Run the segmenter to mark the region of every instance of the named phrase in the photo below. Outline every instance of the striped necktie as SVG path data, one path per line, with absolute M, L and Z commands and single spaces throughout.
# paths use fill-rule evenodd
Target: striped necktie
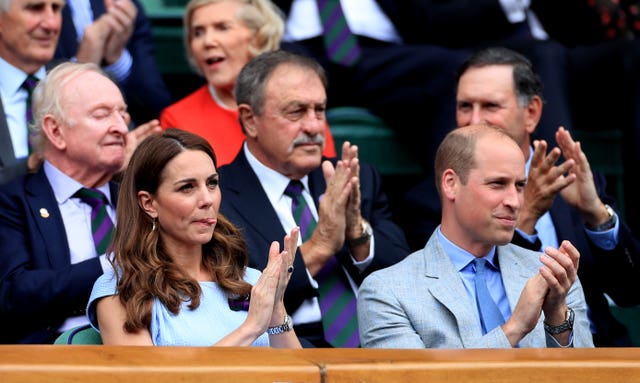
M 295 221 L 300 228 L 300 234 L 303 242 L 310 238 L 317 224 L 316 220 L 315 220 L 307 203 L 302 194 L 303 186 L 299 180 L 291 180 L 285 190 L 284 194 L 288 196 L 292 199 L 292 213 Z
M 29 127 L 33 124 L 34 120 L 32 109 L 32 97 L 33 91 L 37 85 L 39 80 L 33 75 L 29 75 L 24 81 L 20 87 L 27 91 L 26 106 L 26 110 L 27 134 L 28 141 L 29 153 L 33 153 L 33 140 L 30 133 Z
M 360 347 L 356 308 L 356 298 L 343 270 L 335 256 L 329 259 L 318 273 L 315 278 L 318 283 L 319 303 L 322 316 L 322 321 L 326 340 L 335 347 Z M 293 216 L 300 229 L 302 240 L 306 241 L 312 235 L 316 222 L 302 194 L 303 186 L 300 181 L 292 180 L 287 187 L 284 194 L 292 198 L 292 210 Z
M 361 55 L 361 50 L 358 44 L 357 37 L 353 34 L 348 25 L 339 0 L 316 0 L 317 5 L 323 30 L 323 35 L 327 56 L 333 62 L 347 67 L 352 66 L 358 61 Z
M 487 267 L 487 261 L 481 258 L 477 258 L 473 260 L 475 268 L 474 285 L 475 285 L 477 306 L 479 311 L 483 334 L 485 334 L 504 323 L 504 319 L 497 305 L 490 294 L 486 283 L 485 272 Z
M 106 197 L 103 193 L 96 189 L 82 188 L 75 193 L 74 196 L 80 198 L 82 202 L 87 204 L 92 207 L 91 217 L 92 233 L 95 247 L 98 255 L 105 254 L 108 247 L 110 245 L 114 230 L 114 226 L 107 212 L 106 207 L 108 203 Z

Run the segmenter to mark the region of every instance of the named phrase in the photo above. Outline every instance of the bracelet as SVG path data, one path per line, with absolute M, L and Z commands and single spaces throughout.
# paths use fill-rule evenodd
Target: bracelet
M 293 329 L 293 325 L 292 318 L 289 316 L 285 314 L 284 320 L 283 324 L 279 326 L 269 327 L 267 330 L 267 334 L 272 335 L 277 335 L 282 333 L 287 332 Z

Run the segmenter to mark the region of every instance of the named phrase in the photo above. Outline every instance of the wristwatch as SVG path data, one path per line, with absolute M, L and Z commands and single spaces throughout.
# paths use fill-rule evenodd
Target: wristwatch
M 555 326 L 548 325 L 547 323 L 544 323 L 544 328 L 546 332 L 552 335 L 560 334 L 560 333 L 564 332 L 573 328 L 574 318 L 575 315 L 573 310 L 569 307 L 567 310 L 566 317 L 565 321 L 559 325 Z
M 277 335 L 282 333 L 287 332 L 293 329 L 293 325 L 292 318 L 289 316 L 285 314 L 284 320 L 283 324 L 279 326 L 269 327 L 267 330 L 267 334 L 272 335 Z
M 594 231 L 599 232 L 609 230 L 613 228 L 615 226 L 616 222 L 616 215 L 613 209 L 607 204 L 605 204 L 605 207 L 608 214 L 608 219 L 603 223 L 594 227 L 587 227 L 592 231 Z
M 369 223 L 363 218 L 361 221 L 362 232 L 360 236 L 360 237 L 352 239 L 347 241 L 349 246 L 351 247 L 355 247 L 363 244 L 369 241 L 372 235 L 372 229 Z

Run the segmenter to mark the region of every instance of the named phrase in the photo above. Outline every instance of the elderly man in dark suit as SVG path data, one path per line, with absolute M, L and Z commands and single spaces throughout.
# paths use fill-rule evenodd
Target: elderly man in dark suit
M 0 188 L 0 343 L 50 343 L 63 331 L 87 322 L 84 312 L 95 279 L 111 267 L 105 255 L 115 221 L 116 185 L 109 180 L 122 169 L 138 140 L 136 133 L 128 130 L 129 118 L 122 94 L 117 86 L 94 64 L 64 63 L 53 69 L 34 91 L 34 103 L 36 148 L 44 158 L 44 163 L 38 172 L 21 176 Z
M 409 253 L 403 233 L 392 221 L 386 198 L 381 190 L 380 177 L 374 168 L 358 161 L 357 148 L 346 143 L 342 148 L 342 158 L 337 161 L 323 160 L 326 96 L 324 71 L 313 59 L 278 50 L 258 56 L 243 68 L 236 83 L 236 94 L 241 122 L 247 138 L 244 147 L 232 163 L 219 169 L 223 194 L 221 212 L 242 230 L 249 247 L 250 266 L 260 268 L 267 264 L 264 248 L 297 225 L 301 227 L 301 239 L 292 269 L 293 274 L 285 295 L 285 306 L 292 315 L 297 335 L 317 347 L 359 347 L 355 301 L 357 288 L 362 279 L 372 271 L 394 264 Z

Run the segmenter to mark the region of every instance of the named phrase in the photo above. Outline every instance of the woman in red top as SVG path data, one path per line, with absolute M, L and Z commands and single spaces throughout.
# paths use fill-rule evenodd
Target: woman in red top
M 195 70 L 206 78 L 207 84 L 181 100 L 166 108 L 161 114 L 160 121 L 163 128 L 175 127 L 198 134 L 206 139 L 212 146 L 217 156 L 219 166 L 230 163 L 239 151 L 245 138 L 238 120 L 237 106 L 233 91 L 238 74 L 244 65 L 255 56 L 263 52 L 278 49 L 284 26 L 283 22 L 276 8 L 268 0 L 191 0 L 186 7 L 184 20 L 187 55 L 191 64 Z M 325 149 L 323 155 L 335 158 L 335 149 L 333 139 L 327 126 Z

